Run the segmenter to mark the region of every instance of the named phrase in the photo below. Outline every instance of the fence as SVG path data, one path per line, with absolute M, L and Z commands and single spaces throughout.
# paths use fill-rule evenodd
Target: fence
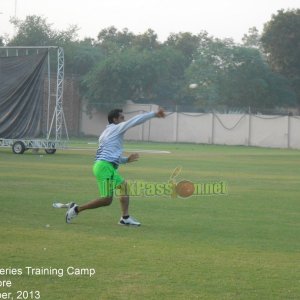
M 207 113 L 182 113 L 174 112 L 168 113 L 167 120 L 153 118 L 148 122 L 133 128 L 128 131 L 124 137 L 128 140 L 141 141 L 186 142 L 225 145 L 237 145 L 286 148 L 295 148 L 300 149 L 300 116 L 279 116 L 244 114 L 229 114 Z M 106 114 L 94 113 L 90 119 L 86 115 L 82 115 L 81 131 L 85 134 L 92 135 L 99 135 L 105 127 L 107 123 Z M 137 105 L 129 104 L 123 109 L 127 120 L 138 113 L 157 109 L 150 105 Z

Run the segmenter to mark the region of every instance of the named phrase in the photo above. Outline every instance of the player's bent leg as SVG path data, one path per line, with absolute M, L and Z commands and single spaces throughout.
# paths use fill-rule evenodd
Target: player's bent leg
M 129 199 L 127 182 L 125 180 L 122 184 L 117 187 L 120 191 L 120 201 L 122 216 L 118 224 L 121 225 L 128 225 L 139 226 L 142 224 L 136 220 L 129 215 Z
M 112 203 L 113 198 L 112 196 L 108 196 L 110 197 L 99 198 L 91 201 L 85 204 L 78 207 L 78 213 L 84 210 L 89 209 L 94 209 L 99 207 L 108 206 Z
M 120 196 L 120 201 L 122 216 L 126 216 L 129 215 L 129 196 Z
M 122 216 L 126 216 L 129 215 L 129 199 L 127 186 L 127 182 L 124 180 L 121 184 L 116 187 L 116 188 L 118 191 L 120 201 Z
M 106 197 L 104 198 L 96 199 L 89 202 L 85 204 L 80 206 L 73 202 L 74 203 L 71 203 L 66 213 L 66 223 L 71 223 L 71 220 L 76 217 L 79 213 L 87 209 L 94 209 L 96 208 L 110 205 L 112 203 L 113 197 Z

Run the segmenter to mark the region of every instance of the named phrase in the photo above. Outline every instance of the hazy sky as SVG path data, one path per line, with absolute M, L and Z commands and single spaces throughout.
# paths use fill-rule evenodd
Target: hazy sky
M 222 38 L 229 37 L 234 38 L 235 42 L 240 42 L 243 35 L 247 32 L 249 28 L 255 26 L 261 31 L 264 23 L 270 20 L 271 16 L 280 9 L 300 8 L 300 0 L 175 0 L 71 0 L 0 0 L 0 35 L 6 33 L 12 36 L 13 28 L 9 22 L 9 18 L 16 15 L 19 19 L 25 20 L 25 16 L 34 14 L 45 17 L 48 23 L 53 24 L 53 30 L 65 30 L 70 25 L 79 25 L 79 38 L 90 37 L 95 38 L 101 29 L 114 25 L 119 30 L 127 28 L 136 34 L 145 32 L 149 28 L 153 29 L 158 35 L 159 40 L 164 41 L 170 33 L 189 32 L 196 34 L 203 30 L 216 37 Z

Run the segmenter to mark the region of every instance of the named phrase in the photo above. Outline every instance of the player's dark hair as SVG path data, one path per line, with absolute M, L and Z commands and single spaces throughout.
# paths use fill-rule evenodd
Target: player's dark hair
M 120 113 L 124 112 L 123 111 L 122 109 L 115 109 L 111 111 L 110 111 L 108 115 L 108 120 L 109 124 L 115 123 L 113 121 L 114 118 L 118 118 Z

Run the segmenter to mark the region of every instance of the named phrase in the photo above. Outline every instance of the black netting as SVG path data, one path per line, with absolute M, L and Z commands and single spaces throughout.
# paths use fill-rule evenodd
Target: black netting
M 21 56 L 0 57 L 0 138 L 24 138 L 28 137 L 33 138 L 39 136 L 41 132 L 41 126 L 43 99 L 43 81 L 45 74 L 47 63 L 47 52 L 38 54 Z

